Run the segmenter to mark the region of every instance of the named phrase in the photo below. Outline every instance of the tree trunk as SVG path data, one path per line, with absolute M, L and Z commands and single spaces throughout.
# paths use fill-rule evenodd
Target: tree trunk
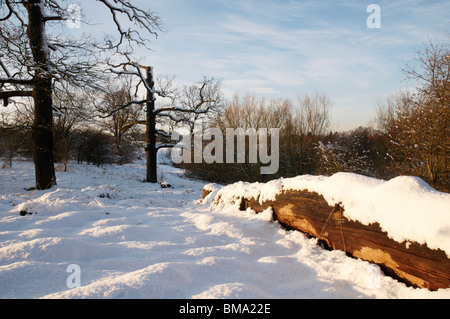
M 153 71 L 151 66 L 146 67 L 147 73 L 147 82 L 148 86 L 152 91 L 147 90 L 146 115 L 146 159 L 147 163 L 146 178 L 146 182 L 157 183 L 157 159 L 156 136 L 156 121 L 154 112 L 155 108 L 154 86 Z
M 28 24 L 27 35 L 29 39 L 34 61 L 36 64 L 36 68 L 34 78 L 34 88 L 33 92 L 34 102 L 34 123 L 32 128 L 33 154 L 35 167 L 36 189 L 47 189 L 56 184 L 56 180 L 53 156 L 53 136 L 52 81 L 51 76 L 49 73 L 49 62 L 48 49 L 45 28 L 45 23 L 42 0 L 31 0 L 26 3 L 26 7 L 28 14 Z

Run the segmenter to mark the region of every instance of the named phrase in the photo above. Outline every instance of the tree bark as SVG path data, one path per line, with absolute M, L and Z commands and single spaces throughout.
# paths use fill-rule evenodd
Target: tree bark
M 291 190 L 287 190 L 277 195 L 275 199 L 262 202 L 250 195 L 244 196 L 240 193 L 236 194 L 235 199 L 239 201 L 239 209 L 243 211 L 250 208 L 259 213 L 270 207 L 272 208 L 274 219 L 289 229 L 297 230 L 317 239 L 320 244 L 329 249 L 345 251 L 347 255 L 379 265 L 382 271 L 386 274 L 409 286 L 414 287 L 426 288 L 432 291 L 449 288 L 450 284 L 450 259 L 442 249 L 431 249 L 425 244 L 420 244 L 413 241 L 400 243 L 390 238 L 387 232 L 383 231 L 378 223 L 364 225 L 360 222 L 348 219 L 345 215 L 345 208 L 339 204 L 331 208 L 324 197 L 315 192 Z M 203 199 L 210 194 L 210 189 L 204 188 L 202 195 Z M 221 203 L 220 197 L 216 197 L 212 203 Z
M 146 160 L 147 164 L 146 173 L 146 182 L 157 183 L 157 158 L 156 137 L 156 123 L 155 104 L 154 87 L 153 70 L 151 66 L 146 67 L 147 73 L 147 83 L 149 88 L 151 88 L 151 91 L 147 90 L 146 113 L 146 149 L 145 147 L 146 155 Z
M 29 39 L 33 57 L 36 67 L 33 81 L 34 85 L 33 95 L 34 101 L 34 123 L 32 129 L 33 151 L 33 155 L 35 167 L 36 189 L 46 189 L 50 188 L 56 184 L 56 180 L 53 156 L 53 120 L 52 97 L 52 81 L 50 73 L 48 49 L 45 28 L 45 19 L 42 0 L 31 0 L 25 3 L 28 14 L 28 22 L 27 35 Z

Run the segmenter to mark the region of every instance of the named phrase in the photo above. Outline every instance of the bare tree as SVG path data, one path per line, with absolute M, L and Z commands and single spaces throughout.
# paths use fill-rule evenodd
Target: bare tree
M 66 171 L 68 162 L 70 159 L 73 152 L 73 136 L 76 129 L 82 125 L 92 121 L 90 113 L 91 97 L 84 92 L 75 88 L 68 89 L 55 91 L 53 96 L 54 106 L 54 121 L 53 125 L 54 149 L 54 153 L 55 161 L 64 164 L 64 171 Z
M 431 185 L 446 190 L 450 189 L 450 173 L 448 168 L 450 145 L 450 115 L 449 111 L 450 91 L 450 51 L 448 42 L 443 41 L 437 42 L 430 42 L 422 47 L 414 61 L 408 63 L 403 70 L 408 78 L 417 80 L 418 84 L 413 92 L 402 92 L 387 99 L 378 110 L 378 122 L 381 128 L 390 138 L 390 156 L 398 174 L 413 174 L 423 178 Z
M 301 95 L 298 96 L 299 110 L 298 118 L 299 122 L 299 129 L 301 130 L 301 134 L 308 134 L 316 139 L 327 132 L 330 126 L 331 120 L 330 115 L 330 111 L 332 104 L 331 100 L 324 94 L 316 91 L 311 96 L 307 94 Z
M 224 161 L 213 163 L 193 163 L 184 165 L 193 175 L 209 181 L 224 183 L 239 181 L 263 181 L 269 178 L 295 176 L 301 174 L 314 174 L 319 167 L 318 156 L 316 150 L 319 141 L 328 131 L 330 123 L 329 111 L 332 104 L 329 98 L 325 94 L 316 93 L 312 95 L 306 95 L 299 98 L 299 106 L 294 105 L 290 100 L 281 98 L 267 99 L 249 95 L 241 97 L 236 95 L 230 100 L 226 102 L 223 112 L 217 115 L 216 120 L 210 123 L 212 128 L 220 128 L 225 135 L 228 128 L 233 130 L 240 140 L 246 142 L 239 145 L 245 145 L 245 149 L 238 148 L 236 142 L 232 150 L 236 162 Z M 266 175 L 261 172 L 262 163 L 260 158 L 254 154 L 261 142 L 260 137 L 255 138 L 253 132 L 272 128 L 279 128 L 279 168 L 276 174 Z M 268 153 L 272 153 L 271 145 L 267 145 L 269 148 Z M 234 139 L 230 138 L 230 142 Z
M 292 169 L 295 175 L 310 173 L 314 173 L 319 163 L 317 152 L 317 147 L 320 140 L 328 131 L 330 127 L 331 119 L 330 110 L 333 103 L 324 93 L 320 93 L 316 91 L 312 94 L 304 94 L 298 96 L 298 107 L 294 119 L 293 128 L 296 136 L 295 143 L 290 153 L 290 160 L 295 157 L 295 162 L 291 164 Z
M 103 101 L 102 110 L 106 113 L 113 113 L 105 119 L 102 124 L 105 129 L 113 135 L 116 151 L 118 157 L 117 162 L 120 164 L 130 161 L 133 154 L 134 145 L 124 145 L 125 140 L 129 142 L 128 134 L 135 126 L 131 123 L 135 123 L 140 120 L 140 117 L 143 110 L 141 106 L 136 104 L 133 104 L 126 108 L 123 108 L 116 110 L 119 106 L 123 105 L 133 100 L 133 84 L 131 79 L 126 79 L 120 86 L 111 84 L 110 93 L 106 94 Z
M 145 105 L 146 118 L 141 120 L 133 121 L 127 127 L 138 124 L 146 124 L 146 144 L 145 148 L 147 160 L 147 168 L 145 182 L 157 183 L 157 154 L 160 149 L 174 146 L 173 142 L 156 144 L 157 136 L 170 137 L 170 135 L 158 126 L 162 119 L 167 119 L 176 123 L 183 123 L 192 124 L 197 117 L 208 113 L 212 110 L 217 110 L 221 107 L 222 99 L 220 81 L 206 78 L 190 87 L 189 91 L 189 95 L 184 94 L 176 94 L 177 90 L 173 88 L 172 80 L 164 82 L 164 86 L 157 89 L 155 85 L 155 79 L 152 66 L 144 66 L 132 61 L 128 56 L 128 61 L 117 64 L 110 64 L 110 71 L 114 73 L 118 76 L 133 76 L 139 80 L 139 85 L 143 86 L 146 92 L 146 99 L 132 99 L 124 104 L 118 105 L 116 109 L 112 110 L 109 115 L 113 115 L 115 113 L 135 105 Z M 160 107 L 156 103 L 156 96 L 169 101 L 168 103 L 163 103 Z M 192 117 L 184 116 L 191 113 Z M 191 101 L 186 103 L 186 100 Z M 184 100 L 180 99 L 181 96 Z
M 351 172 L 379 178 L 382 177 L 382 169 L 381 165 L 383 160 L 378 151 L 378 132 L 369 127 L 359 127 L 351 131 L 330 133 L 319 143 L 317 148 L 320 161 L 320 174 L 330 175 L 339 172 Z
M 189 85 L 184 85 L 178 95 L 178 99 L 174 99 L 175 103 L 179 104 L 181 108 L 190 112 L 183 112 L 178 114 L 178 117 L 184 121 L 189 127 L 191 134 L 194 133 L 195 124 L 201 121 L 205 123 L 215 118 L 215 116 L 221 112 L 223 104 L 223 98 L 221 88 L 221 81 L 213 78 L 208 78 L 204 77 L 202 81 Z M 208 102 L 204 103 L 201 101 L 214 101 L 214 103 Z
M 0 98 L 6 107 L 11 97 L 32 97 L 34 102 L 34 120 L 32 128 L 36 182 L 36 189 L 47 189 L 56 184 L 53 156 L 53 103 L 52 94 L 54 90 L 64 88 L 60 83 L 69 82 L 75 86 L 99 89 L 103 73 L 99 65 L 104 56 L 120 53 L 129 53 L 133 45 L 148 45 L 148 35 L 155 35 L 160 29 L 160 19 L 152 13 L 138 8 L 125 0 L 99 0 L 111 14 L 111 18 L 117 30 L 118 38 L 106 37 L 102 43 L 87 36 L 74 40 L 68 37 L 53 36 L 47 32 L 47 24 L 53 22 L 64 22 L 71 17 L 62 0 L 31 0 L 25 1 L 2 0 L 0 11 L 0 64 L 2 75 L 0 79 Z M 130 25 L 122 25 L 120 21 L 123 16 Z M 139 30 L 145 30 L 145 35 L 140 35 Z
M 242 98 L 236 95 L 232 100 L 227 103 L 223 114 L 219 115 L 214 125 L 220 128 L 226 134 L 226 129 L 229 128 L 236 130 L 242 129 L 244 135 L 245 147 L 244 151 L 241 155 L 243 162 L 235 164 L 229 163 L 215 165 L 214 171 L 210 166 L 203 169 L 206 173 L 214 172 L 217 177 L 221 178 L 225 177 L 238 179 L 235 177 L 240 175 L 240 179 L 251 181 L 260 181 L 262 177 L 260 170 L 261 164 L 258 157 L 256 163 L 250 161 L 250 148 L 257 147 L 258 141 L 252 139 L 248 133 L 254 133 L 250 130 L 256 131 L 261 128 L 265 128 L 280 127 L 271 125 L 268 112 L 277 113 L 281 105 L 272 101 L 269 102 L 273 108 L 269 111 L 266 100 L 256 98 L 255 96 L 247 95 Z M 238 158 L 238 148 L 234 137 L 232 138 L 233 148 L 233 158 Z M 201 166 L 195 169 L 202 171 Z M 227 141 L 225 137 L 224 143 Z
M 5 163 L 6 161 L 11 169 L 12 166 L 13 158 L 19 154 L 21 145 L 22 145 L 24 136 L 23 132 L 16 127 L 10 127 L 6 126 L 4 127 L 0 125 L 0 157 L 4 157 Z

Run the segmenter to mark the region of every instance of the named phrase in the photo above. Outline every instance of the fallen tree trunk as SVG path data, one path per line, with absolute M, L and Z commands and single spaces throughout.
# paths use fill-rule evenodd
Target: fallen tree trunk
M 387 233 L 383 231 L 377 223 L 365 225 L 357 221 L 350 220 L 344 215 L 345 209 L 342 204 L 338 204 L 333 207 L 329 206 L 324 197 L 315 192 L 291 190 L 281 192 L 274 200 L 259 202 L 258 198 L 240 197 L 239 209 L 244 210 L 250 208 L 260 213 L 271 206 L 275 219 L 285 226 L 302 232 L 319 240 L 321 244 L 330 249 L 337 249 L 345 251 L 347 255 L 377 264 L 388 275 L 410 286 L 432 290 L 450 287 L 450 260 L 443 250 L 433 250 L 426 246 L 415 242 L 406 242 L 400 243 L 390 238 Z M 203 198 L 209 194 L 210 190 L 205 189 L 202 194 Z

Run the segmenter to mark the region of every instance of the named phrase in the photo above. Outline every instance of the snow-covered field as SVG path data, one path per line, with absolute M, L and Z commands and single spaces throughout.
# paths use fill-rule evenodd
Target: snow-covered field
M 140 163 L 121 166 L 107 165 L 100 167 L 91 165 L 71 163 L 67 172 L 57 172 L 58 186 L 46 191 L 25 191 L 35 183 L 32 163 L 16 161 L 11 168 L 0 169 L 0 298 L 272 298 L 450 298 L 450 288 L 432 292 L 425 289 L 413 289 L 381 274 L 379 268 L 366 262 L 350 258 L 340 251 L 326 251 L 317 246 L 315 240 L 308 239 L 299 232 L 283 230 L 277 222 L 272 222 L 270 210 L 258 215 L 250 211 L 242 212 L 233 206 L 212 206 L 199 200 L 205 183 L 187 179 L 179 169 L 163 164 L 159 166 L 159 175 L 173 187 L 167 188 L 141 182 L 146 170 Z M 32 213 L 21 216 L 20 212 Z

